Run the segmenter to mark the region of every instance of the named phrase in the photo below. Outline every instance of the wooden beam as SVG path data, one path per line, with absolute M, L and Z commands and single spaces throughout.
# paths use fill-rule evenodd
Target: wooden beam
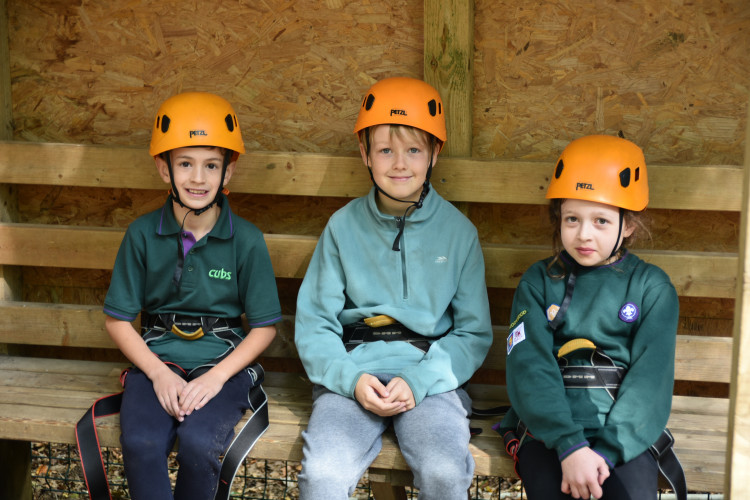
M 31 446 L 29 442 L 19 441 L 0 440 L 0 463 L 5 464 L 0 469 L 0 498 L 32 499 L 31 479 Z M 13 135 L 11 81 L 9 39 L 8 4 L 7 0 L 0 0 L 0 140 L 11 140 Z M 0 300 L 7 300 L 20 297 L 21 283 L 20 271 L 12 267 L 0 266 Z M 16 220 L 17 212 L 17 194 L 15 186 L 3 183 L 0 187 L 0 221 L 9 221 Z M 8 353 L 8 346 L 1 345 L 0 352 Z
M 0 140 L 11 140 L 13 135 L 12 114 L 11 79 L 10 62 L 9 37 L 9 30 L 7 0 L 0 0 Z
M 165 186 L 146 151 L 140 148 L 42 143 L 0 142 L 0 179 L 9 184 L 32 184 L 103 187 L 164 190 Z M 246 193 L 342 197 L 350 198 L 363 195 L 371 188 L 371 182 L 358 157 L 307 153 L 255 152 L 240 156 L 239 165 L 230 185 L 232 191 Z M 551 168 L 547 163 L 510 160 L 486 160 L 444 157 L 436 168 L 432 180 L 435 189 L 450 201 L 526 204 L 547 204 L 544 196 Z M 649 208 L 740 211 L 742 199 L 742 167 L 727 165 L 697 165 L 691 166 L 649 165 L 651 192 Z M 481 189 L 477 189 L 477 179 L 481 179 Z
M 67 347 L 106 348 L 116 349 L 115 345 L 108 336 L 104 327 L 104 315 L 100 305 L 51 304 L 28 302 L 2 301 L 0 305 L 0 342 Z M 732 339 L 725 337 L 709 337 L 685 335 L 677 335 L 675 380 L 728 383 L 730 379 L 730 368 L 725 361 L 732 355 Z M 271 347 L 263 353 L 265 357 L 298 357 L 294 346 L 293 317 L 288 317 L 277 325 L 278 334 Z M 494 328 L 495 339 L 484 365 L 492 369 L 505 370 L 505 339 L 508 327 L 498 326 Z M 33 337 L 27 332 L 42 332 Z M 137 319 L 134 326 L 138 327 Z
M 746 481 L 750 460 L 750 227 L 750 122 L 746 122 L 745 160 L 740 235 L 739 243 L 740 247 L 738 269 L 739 278 L 736 291 L 736 300 L 734 320 L 734 346 L 732 360 L 732 373 L 730 387 L 730 401 L 724 490 L 730 499 L 750 498 L 750 481 Z M 750 106 L 748 106 L 748 116 L 750 119 Z
M 473 97 L 474 17 L 474 0 L 424 0 L 424 79 L 438 90 L 442 97 L 445 108 L 448 138 L 443 155 L 470 157 L 472 152 Z
M 124 230 L 112 228 L 10 223 L 0 223 L 0 265 L 55 267 L 86 269 L 112 269 Z M 730 253 L 660 251 L 643 249 L 638 252 L 639 257 L 660 267 L 670 276 L 680 296 L 734 298 L 736 279 L 737 255 Z M 483 244 L 483 249 L 486 267 L 486 279 L 488 287 L 515 288 L 523 272 L 535 262 L 548 256 L 550 251 L 546 246 Z M 303 278 L 318 239 L 311 236 L 265 234 L 265 238 L 277 278 Z

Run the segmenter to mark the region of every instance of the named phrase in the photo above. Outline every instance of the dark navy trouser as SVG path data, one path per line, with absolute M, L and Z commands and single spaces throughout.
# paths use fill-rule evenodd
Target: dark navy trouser
M 541 442 L 531 440 L 523 444 L 518 454 L 519 460 L 518 472 L 523 481 L 529 500 L 569 500 L 573 497 L 560 491 L 562 480 L 562 472 L 560 462 L 555 451 L 549 449 Z M 658 469 L 656 461 L 648 450 L 626 463 L 619 465 L 610 470 L 610 475 L 602 485 L 603 493 L 602 500 L 656 500 L 658 489 Z
M 181 423 L 168 414 L 159 403 L 150 380 L 141 370 L 134 368 L 128 374 L 125 380 L 120 418 L 121 426 L 121 440 L 125 472 L 132 500 L 210 500 L 214 498 L 220 470 L 220 456 L 232 441 L 234 427 L 248 407 L 248 392 L 252 384 L 252 378 L 244 369 L 229 380 L 218 394 L 199 410 L 195 411 Z M 177 457 L 179 468 L 173 497 L 167 467 L 167 460 L 177 438 L 180 442 Z

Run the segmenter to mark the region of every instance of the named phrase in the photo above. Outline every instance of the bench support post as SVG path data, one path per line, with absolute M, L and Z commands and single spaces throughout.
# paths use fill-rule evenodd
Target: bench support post
M 25 441 L 5 440 L 0 440 L 0 461 L 3 465 L 0 469 L 0 498 L 7 499 L 32 500 L 31 474 L 31 444 Z

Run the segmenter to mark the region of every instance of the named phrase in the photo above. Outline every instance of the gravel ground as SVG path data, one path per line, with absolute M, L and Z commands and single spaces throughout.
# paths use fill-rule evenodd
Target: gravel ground
M 74 446 L 43 443 L 35 443 L 32 452 L 32 477 L 34 487 L 33 500 L 83 500 L 88 499 L 84 484 L 77 453 Z M 297 486 L 297 475 L 301 467 L 299 463 L 247 459 L 240 468 L 233 484 L 233 498 L 242 499 L 269 499 L 293 500 L 299 497 Z M 474 500 L 522 499 L 520 481 L 509 482 L 500 478 L 488 477 L 476 477 L 471 493 Z M 103 449 L 103 457 L 108 466 L 108 476 L 113 499 L 128 499 L 123 472 L 121 455 L 119 449 Z M 365 478 L 352 498 L 359 500 L 371 499 Z M 170 463 L 172 478 L 176 475 L 176 463 Z M 416 492 L 410 492 L 410 498 L 416 498 Z

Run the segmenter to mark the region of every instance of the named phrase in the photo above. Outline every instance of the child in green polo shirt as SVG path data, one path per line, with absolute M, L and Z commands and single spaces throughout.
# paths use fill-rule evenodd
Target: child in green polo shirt
M 507 348 L 507 386 L 512 408 L 497 429 L 505 435 L 507 447 L 518 461 L 518 470 L 531 500 L 583 498 L 638 500 L 656 498 L 659 468 L 649 449 L 664 433 L 671 407 L 679 300 L 670 279 L 661 269 L 643 261 L 625 249 L 639 232 L 646 232 L 640 214 L 648 204 L 648 181 L 643 151 L 631 142 L 617 137 L 594 135 L 571 141 L 558 160 L 547 192 L 553 224 L 555 256 L 536 263 L 524 274 L 514 296 Z M 672 452 L 666 447 L 664 457 Z
M 281 317 L 274 274 L 261 230 L 233 214 L 223 190 L 235 170 L 237 159 L 244 147 L 235 112 L 227 101 L 211 93 L 191 92 L 177 95 L 163 102 L 154 121 L 150 150 L 161 178 L 172 187 L 164 207 L 138 218 L 129 226 L 118 253 L 104 307 L 107 332 L 134 366 L 125 377 L 121 416 L 123 457 L 132 499 L 173 499 L 166 458 L 179 437 L 178 472 L 174 494 L 175 499 L 213 499 L 220 468 L 220 457 L 233 436 L 234 427 L 249 406 L 248 391 L 255 381 L 248 367 L 266 348 L 276 335 L 275 324 Z M 141 312 L 141 333 L 131 325 Z M 245 333 L 240 317 L 245 313 L 250 331 Z

